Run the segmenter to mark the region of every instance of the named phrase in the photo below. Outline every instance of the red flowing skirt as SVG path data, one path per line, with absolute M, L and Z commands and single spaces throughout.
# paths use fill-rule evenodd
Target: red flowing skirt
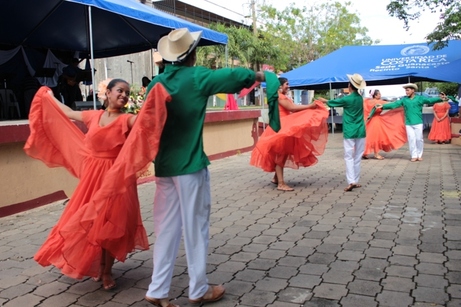
M 428 139 L 435 142 L 445 142 L 451 140 L 451 132 L 450 119 L 447 115 L 447 117 L 440 121 L 439 121 L 434 117 L 432 124 L 431 129 L 428 136 Z M 448 103 L 438 103 L 433 106 L 434 113 L 438 116 L 436 117 L 442 118 L 446 113 L 449 110 L 450 106 Z
M 382 151 L 389 152 L 397 149 L 403 146 L 407 141 L 407 137 L 404 119 L 404 110 L 400 108 L 398 109 L 390 110 L 382 113 L 378 112 L 366 123 L 366 141 L 364 155 L 372 153 L 377 153 L 382 150 Z
M 102 248 L 119 261 L 124 261 L 127 254 L 137 249 L 144 250 L 149 248 L 147 236 L 142 222 L 136 184 L 136 173 L 144 168 L 156 155 L 161 133 L 166 117 L 166 101 L 171 98 L 161 85 L 152 90 L 127 138 L 122 140 L 123 147 L 116 149 L 110 144 L 120 144 L 120 133 L 111 136 L 112 131 L 121 131 L 115 125 L 122 125 L 123 121 L 118 119 L 108 127 L 106 137 L 97 139 L 106 144 L 95 143 L 101 148 L 107 148 L 107 152 L 90 153 L 85 136 L 62 112 L 48 93 L 48 88 L 44 87 L 38 91 L 33 101 L 29 117 L 30 121 L 31 133 L 24 148 L 27 154 L 46 163 L 50 167 L 63 166 L 73 175 L 80 179 L 78 186 L 66 206 L 59 220 L 44 243 L 33 258 L 43 266 L 53 265 L 60 269 L 62 273 L 70 277 L 79 279 L 85 276 L 98 277 L 102 253 Z M 97 116 L 97 111 L 88 111 Z
M 281 118 L 281 127 L 280 131 L 276 132 L 268 126 L 260 138 L 252 152 L 251 157 L 250 164 L 269 172 L 275 171 L 275 166 L 287 167 L 295 169 L 311 166 L 318 162 L 318 156 L 323 154 L 328 138 L 328 127 L 327 125 L 328 111 L 321 102 L 315 101 L 317 108 L 296 112 Z

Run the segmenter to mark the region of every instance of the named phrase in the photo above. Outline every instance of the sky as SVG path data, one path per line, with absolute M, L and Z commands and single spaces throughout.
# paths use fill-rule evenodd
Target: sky
M 439 21 L 439 14 L 433 14 L 429 12 L 424 12 L 419 20 L 409 22 L 410 29 L 406 32 L 403 21 L 389 15 L 385 7 L 390 3 L 390 0 L 349 0 L 351 3 L 351 12 L 356 13 L 359 17 L 361 21 L 360 26 L 368 28 L 368 36 L 374 41 L 379 40 L 381 45 L 392 45 L 422 43 L 428 41 L 424 38 L 433 31 Z M 251 16 L 250 5 L 251 0 L 191 0 L 196 5 L 201 3 L 203 8 L 207 8 L 232 19 L 241 21 L 245 16 Z M 366 88 L 365 93 L 372 89 L 379 89 L 383 96 L 400 96 L 405 95 L 401 85 L 389 85 L 387 86 L 375 86 Z M 285 6 L 294 0 L 265 0 L 266 4 L 274 6 L 279 10 L 283 10 Z M 308 7 L 313 1 L 317 4 L 326 0 L 296 0 L 296 5 L 300 7 L 304 6 Z M 246 24 L 251 24 L 251 18 L 247 18 Z M 255 0 L 260 5 L 264 0 Z M 348 2 L 346 0 L 336 0 L 342 3 Z
M 422 43 L 426 41 L 425 37 L 434 30 L 439 20 L 439 14 L 433 14 L 429 12 L 425 12 L 419 20 L 410 22 L 410 28 L 407 32 L 403 27 L 404 25 L 402 21 L 394 17 L 389 16 L 386 7 L 390 0 L 350 0 L 351 4 L 351 11 L 357 14 L 361 20 L 361 25 L 368 28 L 368 35 L 374 40 L 380 40 L 380 44 L 385 45 Z M 250 15 L 250 4 L 251 0 L 200 0 L 207 5 L 211 5 L 220 11 L 242 18 L 246 15 Z M 282 11 L 284 6 L 293 1 L 277 0 L 265 0 L 266 4 L 271 5 Z M 296 5 L 300 7 L 309 5 L 314 0 L 297 0 Z M 324 0 L 315 0 L 316 5 Z M 261 4 L 264 0 L 254 0 Z M 337 0 L 345 4 L 346 0 Z M 217 3 L 217 6 L 212 5 Z

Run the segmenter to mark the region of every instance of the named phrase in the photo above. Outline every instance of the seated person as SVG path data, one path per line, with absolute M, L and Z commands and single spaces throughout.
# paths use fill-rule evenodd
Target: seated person
M 79 87 L 80 79 L 79 79 L 83 71 L 83 70 L 78 67 L 79 61 L 77 58 L 73 58 L 71 64 L 64 68 L 61 76 L 59 82 L 59 91 L 61 96 L 64 101 L 61 101 L 69 107 L 74 110 L 76 110 L 76 106 L 75 101 L 79 101 L 83 100 L 81 92 Z
M 148 77 L 144 76 L 142 79 L 142 84 L 141 89 L 139 93 L 140 96 L 144 96 L 146 92 L 147 87 L 151 81 Z

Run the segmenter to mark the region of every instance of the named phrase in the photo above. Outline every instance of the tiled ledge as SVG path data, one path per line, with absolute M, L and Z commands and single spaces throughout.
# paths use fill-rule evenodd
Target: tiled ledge
M 29 122 L 28 120 L 18 120 L 16 121 L 0 121 L 0 144 L 12 143 L 19 142 L 25 142 L 30 135 Z M 87 130 L 86 126 L 80 122 L 75 122 L 76 126 L 85 133 Z
M 205 123 L 228 121 L 242 120 L 244 119 L 259 118 L 261 115 L 261 109 L 254 109 L 252 110 L 235 110 L 213 111 L 207 111 L 205 119 Z
M 17 120 L 15 121 L 0 121 L 0 144 L 12 143 L 19 142 L 25 142 L 30 134 L 29 124 L 29 120 Z M 221 122 L 226 121 L 231 121 L 247 119 L 254 118 L 258 118 L 261 114 L 260 110 L 231 110 L 227 111 L 208 111 L 205 118 L 205 123 Z M 86 128 L 83 124 L 79 122 L 74 123 L 84 132 L 86 132 Z

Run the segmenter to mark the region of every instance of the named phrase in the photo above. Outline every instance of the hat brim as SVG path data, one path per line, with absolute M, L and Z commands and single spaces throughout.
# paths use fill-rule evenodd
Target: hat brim
M 409 88 L 413 88 L 411 89 L 417 90 L 417 88 L 418 90 L 417 85 L 413 84 L 407 84 L 403 85 L 403 87 L 404 89 Z
M 365 80 L 361 80 L 363 81 L 359 84 L 356 84 L 352 79 L 352 75 L 347 74 L 347 76 L 349 80 L 350 83 L 354 85 L 357 89 L 364 89 L 366 87 L 366 83 Z
M 157 49 L 163 59 L 169 62 L 179 62 L 185 59 L 197 46 L 201 39 L 202 35 L 202 31 L 198 31 L 196 32 L 192 32 L 190 33 L 194 41 L 193 43 L 186 52 L 187 53 L 183 53 L 179 54 L 170 52 L 169 48 L 168 47 L 168 35 L 165 36 L 160 39 L 157 45 Z

